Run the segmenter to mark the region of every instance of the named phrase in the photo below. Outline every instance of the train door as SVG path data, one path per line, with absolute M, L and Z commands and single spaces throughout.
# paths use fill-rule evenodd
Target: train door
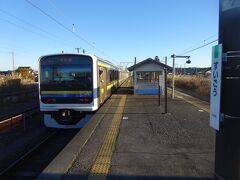
M 111 73 L 110 69 L 106 71 L 107 75 L 107 80 L 106 78 L 107 82 L 106 85 L 107 89 L 106 94 L 106 98 L 107 98 L 111 96 L 111 84 L 112 82 L 110 78 L 110 71 Z
M 99 75 L 100 91 L 100 103 L 101 105 L 104 101 L 106 97 L 107 89 L 107 72 L 106 68 L 102 67 L 100 67 L 99 70 Z

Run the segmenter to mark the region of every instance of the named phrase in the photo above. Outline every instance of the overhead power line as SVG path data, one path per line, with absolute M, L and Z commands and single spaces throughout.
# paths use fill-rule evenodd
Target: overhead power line
M 68 18 L 68 17 L 63 14 L 65 13 L 61 13 L 63 12 L 51 1 L 53 0 L 48 0 L 49 4 L 54 8 L 63 19 L 67 20 L 67 21 L 71 26 L 73 24 L 72 20 Z
M 24 30 L 38 35 L 42 37 L 42 34 L 41 34 L 37 32 L 32 31 L 28 29 L 23 26 L 17 24 L 11 21 L 6 19 L 0 18 L 0 20 L 4 21 L 16 27 L 20 28 Z
M 0 18 L 0 20 L 12 25 L 13 26 L 14 26 L 23 30 L 27 32 L 28 32 L 38 35 L 39 37 L 44 38 L 48 40 L 51 39 L 55 42 L 56 40 L 59 41 L 59 39 L 50 38 L 42 35 L 41 33 L 33 31 L 25 27 L 15 23 L 11 21 L 6 19 Z M 66 46 L 66 45 L 64 42 L 65 46 Z
M 205 43 L 204 44 L 195 48 L 191 49 L 187 51 L 185 51 L 182 53 L 176 54 L 179 55 L 184 55 L 198 50 L 209 45 L 218 41 L 218 39 L 216 39 L 214 40 L 207 43 L 206 44 L 205 40 L 203 41 L 201 41 Z M 168 56 L 167 58 L 168 60 L 171 59 L 171 56 Z M 211 38 L 207 38 L 206 40 L 209 39 Z M 212 35 L 211 37 L 213 37 Z
M 74 46 L 72 42 L 69 42 L 64 40 L 60 40 L 60 37 L 56 36 L 56 35 L 49 32 L 40 27 L 35 25 L 20 18 L 10 13 L 5 11 L 5 10 L 0 9 L 0 12 L 6 15 L 19 21 L 20 22 L 25 24 L 31 27 L 32 28 L 34 28 L 46 34 L 51 37 L 52 40 L 54 41 L 58 40 L 56 41 L 61 41 L 65 41 L 62 43 L 68 46 L 69 48 L 70 44 L 73 48 Z M 22 26 L 20 26 L 8 20 L 3 20 L 5 21 L 9 21 L 7 22 L 13 25 L 21 28 L 27 31 L 29 31 L 36 34 L 37 33 L 29 30 L 28 30 Z M 41 36 L 43 35 L 39 33 L 38 33 L 37 34 Z
M 215 35 L 212 35 L 197 43 L 196 43 L 189 47 L 184 50 L 183 49 L 183 53 L 192 49 L 196 47 L 206 43 L 208 41 L 212 39 L 215 39 L 217 36 L 217 34 L 213 34 Z
M 30 0 L 25 0 L 26 2 L 36 9 L 49 18 L 63 28 L 67 31 L 71 33 L 79 39 L 81 40 L 96 50 L 105 55 L 107 54 L 95 46 L 90 42 L 81 36 L 74 32 L 73 32 L 71 28 L 69 28 L 55 18 L 53 17 L 49 14 L 36 5 L 31 2 Z M 107 56 L 111 57 L 108 55 L 107 55 Z
M 203 45 L 198 47 L 185 52 L 179 55 L 184 55 L 191 52 L 195 51 L 202 48 L 211 44 L 218 41 L 218 39 L 216 39 Z
M 0 53 L 9 54 L 11 55 L 14 51 L 15 54 L 21 55 L 19 56 L 24 56 L 28 57 L 35 58 L 35 57 L 28 54 L 13 50 L 8 49 L 6 50 L 1 50 L 0 48 Z

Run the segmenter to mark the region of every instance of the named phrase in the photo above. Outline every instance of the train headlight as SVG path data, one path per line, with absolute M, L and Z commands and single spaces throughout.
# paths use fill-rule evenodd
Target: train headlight
M 67 117 L 70 116 L 70 110 L 63 110 L 61 113 L 61 114 L 63 117 Z

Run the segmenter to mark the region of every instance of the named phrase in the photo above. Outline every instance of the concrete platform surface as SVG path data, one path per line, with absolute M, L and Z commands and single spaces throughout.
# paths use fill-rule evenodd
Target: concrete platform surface
M 53 171 L 43 172 L 40 179 L 139 179 L 175 179 L 179 180 L 202 179 L 213 179 L 214 173 L 215 131 L 209 127 L 209 113 L 205 111 L 209 107 L 204 103 L 201 109 L 201 102 L 196 99 L 193 99 L 181 95 L 173 100 L 169 98 L 168 107 L 168 114 L 163 114 L 164 110 L 163 105 L 163 97 L 161 100 L 161 107 L 158 106 L 158 95 L 135 95 L 131 94 L 125 95 L 121 91 L 117 94 L 114 94 L 109 100 L 97 113 L 105 115 L 100 120 L 96 122 L 99 123 L 83 146 L 78 147 L 78 152 L 74 152 L 75 158 L 64 172 L 57 174 Z M 52 164 L 52 168 L 61 164 Z M 78 134 L 79 142 L 83 141 Z M 74 147 L 76 147 L 77 139 L 75 139 L 75 143 Z M 125 87 L 123 92 L 127 92 Z M 93 124 L 93 121 L 88 122 Z

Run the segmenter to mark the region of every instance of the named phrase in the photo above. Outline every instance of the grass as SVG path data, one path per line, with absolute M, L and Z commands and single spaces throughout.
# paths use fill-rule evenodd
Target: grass
M 25 90 L 31 90 L 35 88 L 36 88 L 36 83 L 31 79 L 24 79 L 18 76 L 0 76 L 0 92 L 1 94 L 8 93 L 17 92 Z
M 201 96 L 204 96 L 209 97 L 210 95 L 210 78 L 207 78 L 195 75 L 177 75 L 175 78 L 175 86 L 179 88 L 184 90 L 191 91 L 195 92 Z M 168 79 L 168 84 L 171 85 L 172 79 L 172 78 L 170 75 Z

